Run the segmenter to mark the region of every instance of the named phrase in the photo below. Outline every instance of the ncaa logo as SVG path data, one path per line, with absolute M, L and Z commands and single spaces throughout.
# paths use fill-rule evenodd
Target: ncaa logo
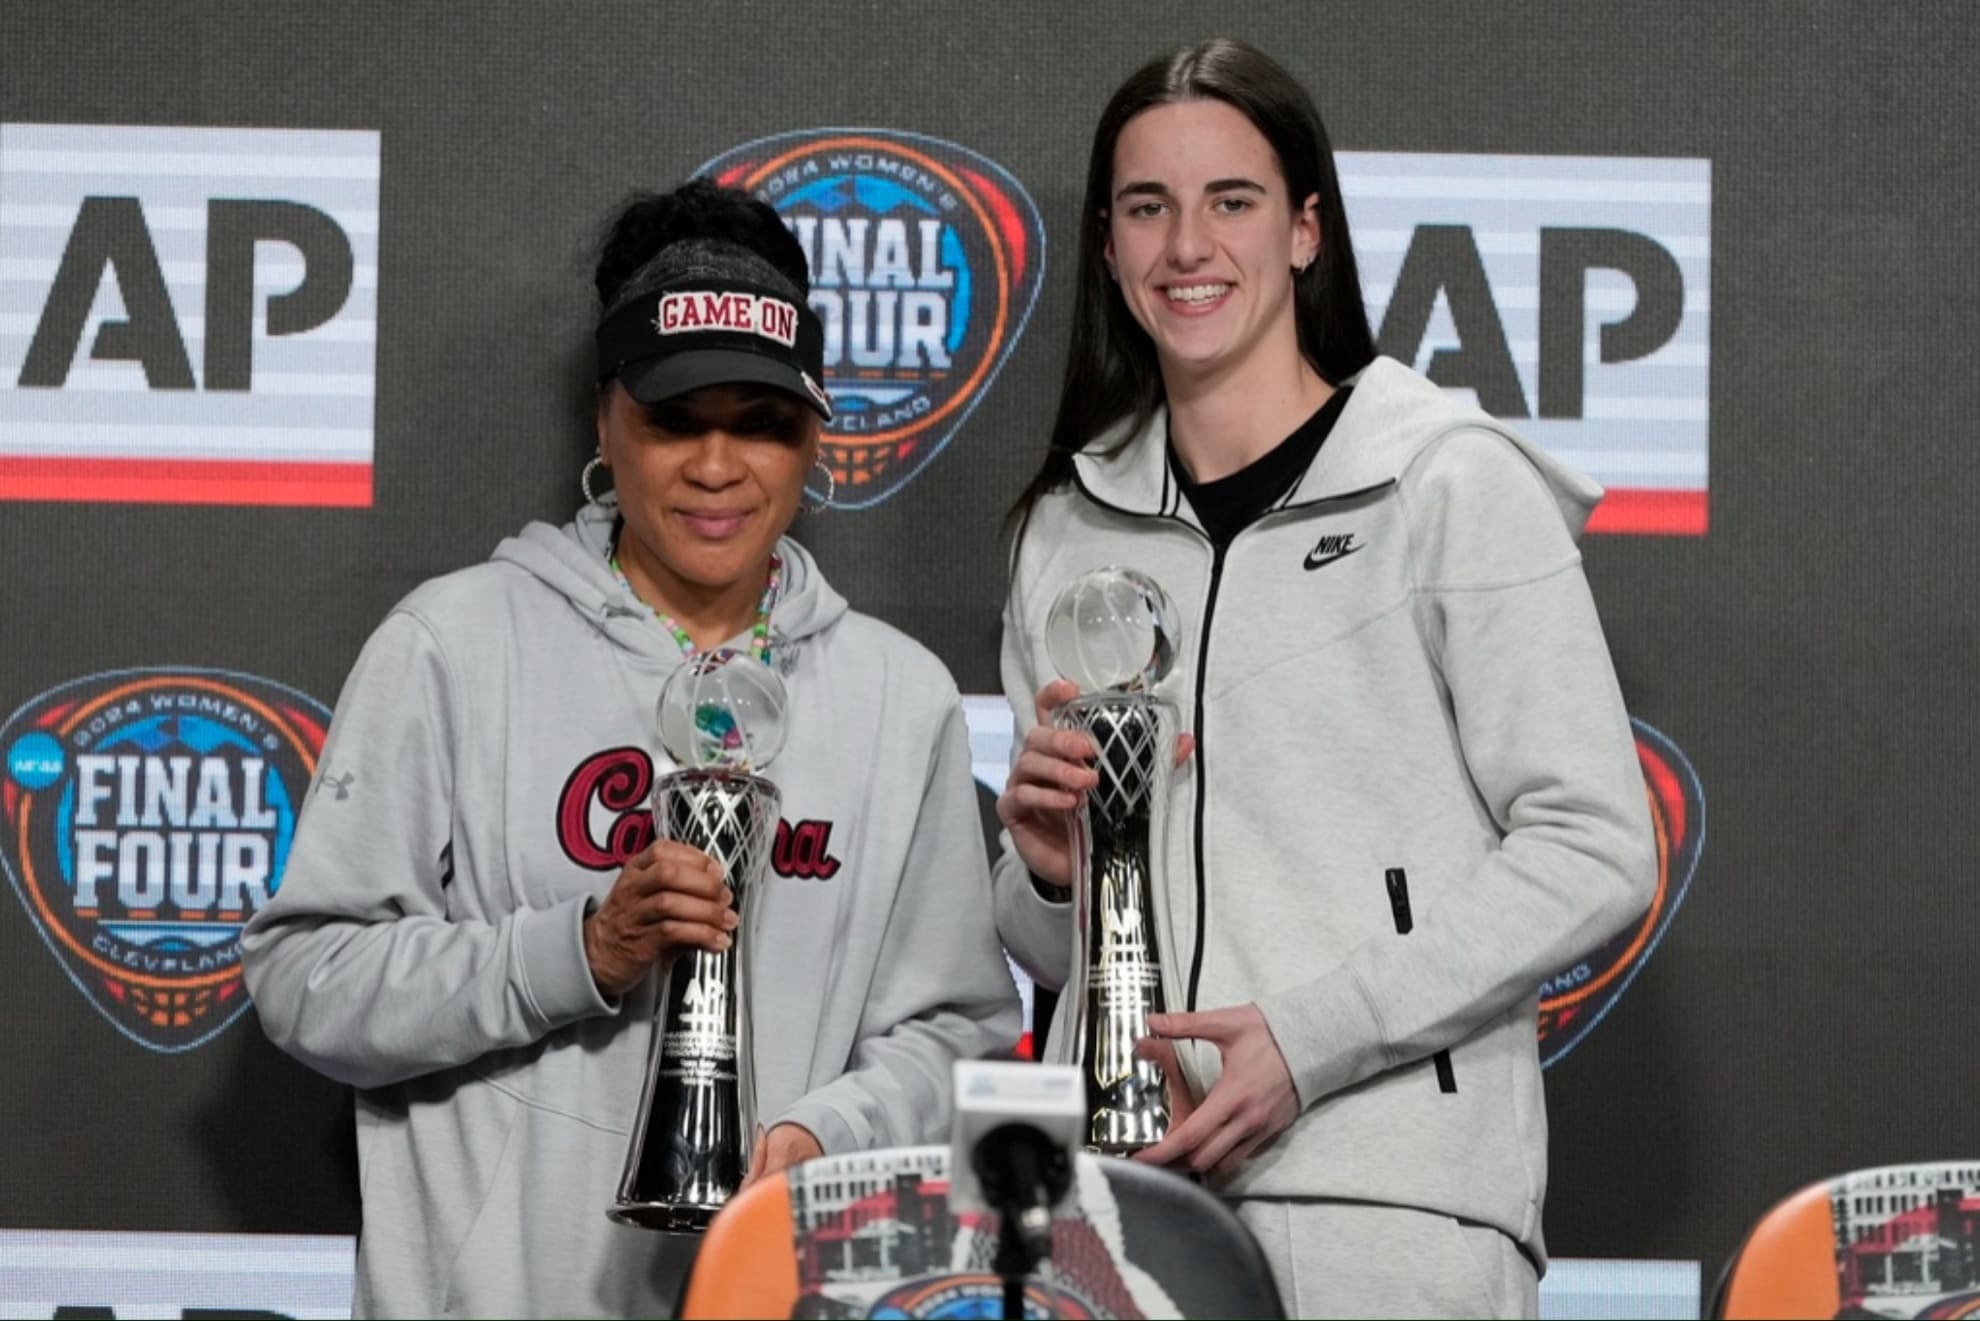
M 0 729 L 0 862 L 29 918 L 73 984 L 121 1033 L 154 1050 L 177 1053 L 201 1045 L 229 1026 L 247 1007 L 240 960 L 240 929 L 278 890 L 304 792 L 315 771 L 330 712 L 302 693 L 254 676 L 190 669 L 116 671 L 71 681 L 26 703 Z
M 956 144 L 917 134 L 881 129 L 814 129 L 769 136 L 721 154 L 695 173 L 746 190 L 779 211 L 805 252 L 812 279 L 810 303 L 824 324 L 826 384 L 836 414 L 823 436 L 823 455 L 836 480 L 835 505 L 868 508 L 898 492 L 941 452 L 986 393 L 1026 326 L 1043 280 L 1046 237 L 1037 208 L 1018 181 L 998 164 Z
M 1572 1051 L 1615 1006 L 1669 929 L 1692 883 L 1705 836 L 1705 803 L 1701 784 L 1688 760 L 1672 740 L 1642 721 L 1633 719 L 1639 762 L 1644 775 L 1658 857 L 1657 887 L 1650 908 L 1639 920 L 1598 949 L 1543 983 L 1539 1008 L 1540 1051 L 1543 1068 L 1552 1066 Z

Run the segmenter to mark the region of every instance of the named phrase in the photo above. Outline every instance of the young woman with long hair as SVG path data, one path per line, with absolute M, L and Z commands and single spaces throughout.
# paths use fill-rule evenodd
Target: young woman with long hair
M 1047 612 L 1067 582 L 1109 563 L 1147 572 L 1177 603 L 1185 632 L 1171 686 L 1184 723 L 1163 895 L 1182 1002 L 1151 1022 L 1143 1052 L 1170 1063 L 1175 1123 L 1141 1158 L 1206 1175 L 1258 1235 L 1295 1315 L 1534 1315 L 1547 1138 L 1535 1030 L 1541 980 L 1642 913 L 1653 890 L 1656 857 L 1631 730 L 1574 543 L 1600 489 L 1399 363 L 1375 354 L 1330 147 L 1314 103 L 1288 72 L 1250 46 L 1215 40 L 1149 63 L 1118 89 L 1095 131 L 1081 223 L 1073 333 L 1059 410 L 1043 464 L 1021 498 L 1002 664 L 1021 742 L 998 809 L 1007 847 L 995 870 L 999 925 L 1008 946 L 1043 985 L 1058 986 L 1071 968 L 1069 812 L 1097 782 L 1088 738 L 1051 725 L 1073 685 L 1055 678 L 1044 643 Z M 1064 1053 L 1069 992 L 1050 1040 Z

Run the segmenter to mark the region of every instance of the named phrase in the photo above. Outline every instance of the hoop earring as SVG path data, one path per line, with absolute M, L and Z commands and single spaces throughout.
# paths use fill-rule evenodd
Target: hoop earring
M 593 483 L 596 473 L 607 466 L 601 455 L 595 455 L 583 468 L 580 480 L 581 491 L 587 504 L 597 503 L 599 498 L 593 489 Z
M 816 460 L 814 466 L 824 475 L 826 482 L 826 490 L 822 496 L 814 496 L 807 485 L 804 492 L 806 499 L 802 509 L 807 513 L 816 513 L 832 506 L 836 491 L 836 477 L 821 455 Z

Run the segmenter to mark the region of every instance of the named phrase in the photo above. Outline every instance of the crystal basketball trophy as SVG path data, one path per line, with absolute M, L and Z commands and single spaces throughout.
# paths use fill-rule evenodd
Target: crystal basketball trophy
M 1091 735 L 1098 748 L 1093 767 L 1100 779 L 1073 817 L 1075 913 L 1074 968 L 1066 992 L 1075 996 L 1072 1026 L 1073 1058 L 1085 1077 L 1090 1118 L 1086 1146 L 1103 1154 L 1126 1155 L 1163 1139 L 1171 1121 L 1165 1069 L 1133 1053 L 1151 1014 L 1164 1012 L 1175 996 L 1169 981 L 1166 887 L 1160 880 L 1179 715 L 1175 705 L 1151 693 L 1174 665 L 1178 632 L 1174 607 L 1160 586 L 1135 570 L 1109 567 L 1084 575 L 1063 589 L 1049 612 L 1046 629 L 1047 652 L 1061 675 L 1081 688 L 1081 695 L 1058 708 L 1053 723 Z
M 758 774 L 777 754 L 784 741 L 785 692 L 775 672 L 746 653 L 723 649 L 690 657 L 665 684 L 658 708 L 659 742 L 681 769 L 658 780 L 652 797 L 656 835 L 698 848 L 719 863 L 742 917 L 727 950 L 683 949 L 666 968 L 644 1082 L 617 1199 L 607 1213 L 621 1223 L 672 1232 L 699 1232 L 740 1186 L 748 1171 L 757 1117 L 752 1070 L 748 977 L 754 902 L 771 853 L 782 800 L 776 787 Z

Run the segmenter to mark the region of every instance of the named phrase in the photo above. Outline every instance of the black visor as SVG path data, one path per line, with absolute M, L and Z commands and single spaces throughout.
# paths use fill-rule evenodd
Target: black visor
M 823 327 L 813 310 L 781 292 L 738 281 L 696 278 L 636 296 L 607 316 L 597 331 L 600 383 L 617 378 L 634 400 L 651 405 L 706 386 L 749 382 L 781 389 L 799 398 L 828 422 L 832 415 L 831 402 L 823 387 Z

